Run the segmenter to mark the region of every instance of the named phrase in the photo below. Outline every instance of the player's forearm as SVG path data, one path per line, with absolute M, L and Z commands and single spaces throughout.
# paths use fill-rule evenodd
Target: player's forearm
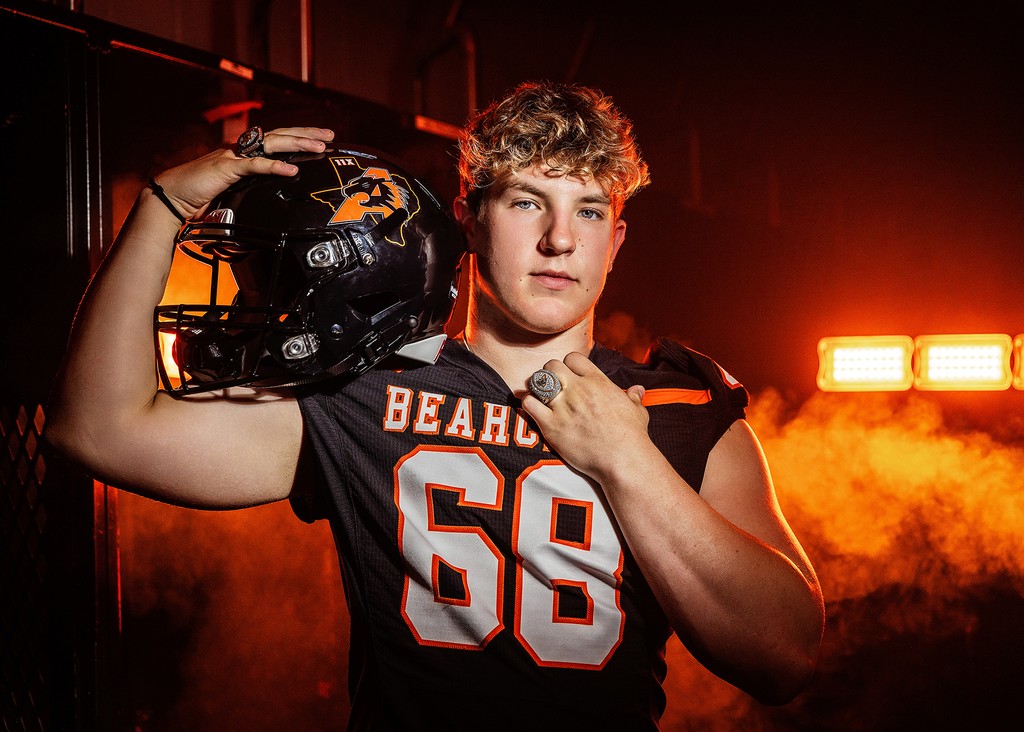
M 158 388 L 152 330 L 153 307 L 159 303 L 168 276 L 173 250 L 172 240 L 179 224 L 148 189 L 141 193 L 118 238 L 90 285 L 76 316 L 65 358 L 55 384 L 48 417 L 47 439 L 74 459 L 87 462 L 94 460 L 96 449 L 116 449 L 112 432 L 123 427 L 125 418 L 150 406 Z
M 655 449 L 649 454 L 635 453 L 635 462 L 620 465 L 621 471 L 602 478 L 603 487 L 632 552 L 677 632 L 691 650 L 709 669 L 765 703 L 786 703 L 807 684 L 815 665 L 823 620 L 821 597 L 812 571 L 809 578 L 785 555 L 730 523 L 698 496 Z

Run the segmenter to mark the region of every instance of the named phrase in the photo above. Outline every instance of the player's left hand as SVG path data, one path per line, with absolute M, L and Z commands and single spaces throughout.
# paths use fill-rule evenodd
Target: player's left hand
M 561 391 L 546 404 L 528 391 L 522 397 L 522 406 L 539 427 L 547 444 L 567 463 L 576 469 L 600 481 L 612 472 L 616 462 L 636 453 L 630 446 L 650 444 L 647 430 L 649 415 L 642 403 L 645 388 L 636 384 L 625 391 L 614 384 L 597 366 L 581 353 L 568 353 L 563 361 L 551 360 L 543 367 L 556 375 L 561 383 Z

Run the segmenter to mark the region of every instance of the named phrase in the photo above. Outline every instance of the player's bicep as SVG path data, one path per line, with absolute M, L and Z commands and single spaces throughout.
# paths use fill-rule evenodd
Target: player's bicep
M 116 441 L 97 472 L 112 485 L 159 500 L 180 505 L 208 508 L 237 508 L 281 500 L 289 495 L 296 473 L 302 437 L 302 420 L 296 399 L 286 394 L 248 395 L 230 398 L 211 395 L 207 398 L 178 400 L 159 393 L 153 404 L 142 414 L 121 426 L 111 438 Z
M 720 514 L 736 526 L 786 555 L 805 575 L 812 576 L 813 570 L 781 510 L 775 492 L 769 468 L 760 444 L 746 420 L 736 420 L 722 436 L 710 454 L 700 492 L 701 497 Z

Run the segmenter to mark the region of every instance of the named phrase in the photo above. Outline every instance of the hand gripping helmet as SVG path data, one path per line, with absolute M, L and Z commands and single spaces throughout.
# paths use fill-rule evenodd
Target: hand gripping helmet
M 296 176 L 248 176 L 228 189 L 211 203 L 203 217 L 182 227 L 175 241 L 181 252 L 211 267 L 209 304 L 160 306 L 155 310 L 156 331 L 175 335 L 173 353 L 181 383 L 175 387 L 161 359 L 157 359 L 164 388 L 177 395 L 239 385 L 266 387 L 299 385 L 342 374 L 356 375 L 395 353 L 429 361 L 436 358 L 455 299 L 459 265 L 466 244 L 454 219 L 423 183 L 374 150 L 351 147 L 316 155 L 305 154 L 281 156 L 298 167 Z M 217 304 L 217 282 L 222 263 L 228 267 L 238 288 L 231 305 Z

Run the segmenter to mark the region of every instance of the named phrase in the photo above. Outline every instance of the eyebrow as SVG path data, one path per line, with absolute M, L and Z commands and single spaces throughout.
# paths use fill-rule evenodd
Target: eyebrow
M 547 195 L 544 191 L 525 181 L 513 181 L 508 183 L 505 190 L 514 190 L 536 196 L 540 198 L 547 199 Z M 611 205 L 611 198 L 605 194 L 590 193 L 577 200 L 582 203 L 589 203 Z

